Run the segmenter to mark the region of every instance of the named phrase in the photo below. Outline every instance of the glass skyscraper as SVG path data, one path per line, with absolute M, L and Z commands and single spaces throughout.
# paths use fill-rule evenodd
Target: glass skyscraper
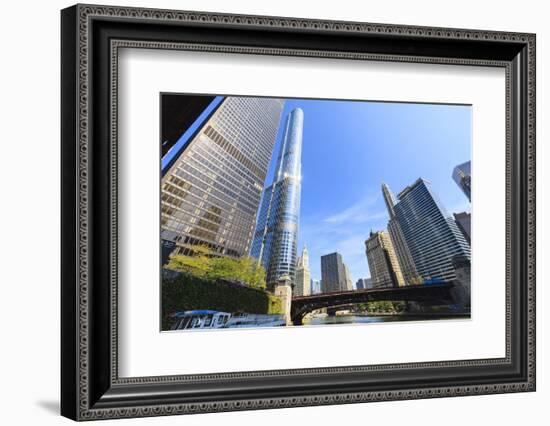
M 440 278 L 444 280 L 454 280 L 456 276 L 452 261 L 454 256 L 460 255 L 469 260 L 471 256 L 470 247 L 457 226 L 453 217 L 448 215 L 438 198 L 433 191 L 429 182 L 421 178 L 398 194 L 398 202 L 394 205 L 395 216 L 399 224 L 418 273 L 423 278 Z
M 388 228 L 388 232 L 390 236 L 405 283 L 406 284 L 411 284 L 418 278 L 418 274 L 414 264 L 414 262 L 408 248 L 400 226 L 398 221 L 396 220 L 394 207 L 397 201 L 387 184 L 383 183 L 382 186 L 382 191 L 384 199 L 388 212 L 389 217 Z
M 276 137 L 284 100 L 268 98 L 226 97 L 190 138 L 162 177 L 161 184 L 161 236 L 163 247 L 169 247 L 170 253 L 193 255 L 193 247 L 199 245 L 208 247 L 216 254 L 236 257 L 248 255 L 253 235 L 256 216 Z
M 266 281 L 268 289 L 273 289 L 280 276 L 288 274 L 294 284 L 296 267 L 301 188 L 301 158 L 304 113 L 300 108 L 295 108 L 287 116 L 277 162 L 273 183 L 265 190 L 259 212 L 250 255 L 259 260 L 266 270 Z
M 469 161 L 455 167 L 452 175 L 453 179 L 461 189 L 471 202 L 471 162 Z

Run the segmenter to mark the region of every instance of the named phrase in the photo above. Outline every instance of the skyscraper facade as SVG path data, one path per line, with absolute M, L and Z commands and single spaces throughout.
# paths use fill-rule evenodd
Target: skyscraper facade
M 385 231 L 371 232 L 369 238 L 365 242 L 367 258 L 371 275 L 373 288 L 392 287 L 400 287 L 405 285 L 405 283 L 397 258 L 393 245 L 390 238 Z
M 173 254 L 194 254 L 193 247 L 199 245 L 209 247 L 214 254 L 237 257 L 248 254 L 252 240 L 256 216 L 276 137 L 284 100 L 268 98 L 226 97 L 190 139 L 163 176 L 161 182 L 161 238 L 163 246 L 168 246 Z
M 275 170 L 274 182 L 265 190 L 257 220 L 256 228 L 250 254 L 259 260 L 266 270 L 266 282 L 269 290 L 275 286 L 279 277 L 285 274 L 290 276 L 292 283 L 295 283 L 295 272 L 297 252 L 297 241 L 299 222 L 301 187 L 301 160 L 303 125 L 304 118 L 303 111 L 299 108 L 295 108 L 287 115 L 283 136 Z
M 349 269 L 345 263 L 344 264 L 345 284 L 345 290 L 349 291 L 353 290 L 353 283 L 351 275 Z
M 396 220 L 394 207 L 397 202 L 392 192 L 386 183 L 382 183 L 382 191 L 384 199 L 388 212 L 389 217 L 388 230 L 400 267 L 405 283 L 406 284 L 411 284 L 417 279 L 418 274 L 398 221 Z
M 323 293 L 342 291 L 347 290 L 347 285 L 344 264 L 340 253 L 333 253 L 321 256 L 321 270 L 322 278 L 321 285 Z
M 398 194 L 398 203 L 394 206 L 395 216 L 400 226 L 417 270 L 420 276 L 425 279 L 430 278 L 440 278 L 444 280 L 455 280 L 455 273 L 452 261 L 454 256 L 461 255 L 470 260 L 470 247 L 455 222 L 454 218 L 450 217 L 433 191 L 429 182 L 420 178 Z
M 453 179 L 468 198 L 471 202 L 471 162 L 469 161 L 455 167 L 452 175 Z
M 308 251 L 306 246 L 304 246 L 301 254 L 298 259 L 296 266 L 296 276 L 293 293 L 298 296 L 306 296 L 311 294 L 311 282 Z

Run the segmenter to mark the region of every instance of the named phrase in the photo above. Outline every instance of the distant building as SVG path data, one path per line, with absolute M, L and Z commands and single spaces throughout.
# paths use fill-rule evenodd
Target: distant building
M 460 230 L 464 236 L 468 243 L 471 243 L 471 214 L 466 212 L 460 213 L 453 213 L 456 222 Z
M 453 217 L 448 214 L 431 188 L 431 183 L 419 177 L 412 185 L 408 186 L 398 194 L 398 203 L 394 206 L 396 219 L 399 224 L 418 273 L 423 279 L 438 278 L 448 281 L 454 280 L 456 276 L 452 261 L 455 255 L 461 255 L 470 260 L 470 246 L 459 229 Z
M 161 183 L 161 243 L 163 250 L 163 261 L 171 254 L 193 255 L 195 246 L 206 246 L 216 255 L 238 257 L 249 254 L 257 213 L 272 151 L 274 147 L 284 100 L 268 98 L 236 97 L 221 97 L 219 103 L 208 118 L 203 121 L 198 129 L 175 154 L 173 159 L 163 172 Z
M 294 295 L 299 296 L 306 296 L 311 294 L 311 283 L 308 252 L 306 246 L 304 246 L 301 255 L 298 259 L 296 266 L 296 276 L 294 286 Z
M 346 286 L 345 290 L 351 291 L 352 289 L 353 291 L 353 283 L 351 275 L 348 268 L 346 264 L 344 262 L 344 269 Z
M 397 202 L 392 192 L 387 184 L 383 183 L 382 186 L 382 191 L 384 199 L 388 212 L 389 217 L 388 228 L 388 232 L 392 241 L 403 276 L 405 284 L 411 284 L 418 279 L 418 273 L 406 242 L 399 222 L 395 216 L 395 206 Z
M 357 280 L 356 285 L 356 289 L 359 290 L 372 288 L 372 280 L 369 278 L 361 278 Z
M 365 241 L 366 253 L 374 289 L 375 288 L 388 287 L 399 287 L 405 285 L 403 277 L 392 242 L 387 233 L 383 231 L 375 232 L 371 231 L 369 239 Z
M 347 288 L 346 275 L 343 261 L 340 253 L 335 252 L 327 255 L 321 256 L 322 290 L 323 293 L 340 291 L 345 291 Z
M 301 158 L 304 113 L 300 108 L 295 108 L 287 116 L 283 136 L 275 170 L 274 182 L 265 190 L 259 212 L 250 255 L 258 259 L 266 270 L 266 281 L 268 289 L 273 289 L 281 276 L 286 274 L 290 276 L 291 282 L 295 284 L 296 274 L 297 249 L 301 188 Z
M 321 280 L 313 279 L 311 279 L 311 294 L 317 294 L 321 293 Z
M 469 161 L 455 167 L 453 171 L 452 177 L 459 187 L 464 193 L 471 202 L 471 162 Z

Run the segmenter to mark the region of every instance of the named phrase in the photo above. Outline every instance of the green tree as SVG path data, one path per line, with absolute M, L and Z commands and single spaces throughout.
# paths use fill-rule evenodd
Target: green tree
M 210 268 L 208 274 L 208 278 L 214 280 L 221 279 L 236 280 L 240 280 L 240 275 L 238 262 L 234 259 L 229 257 L 219 257 L 210 259 Z
M 255 288 L 265 288 L 266 286 L 265 277 L 266 279 L 266 274 L 265 270 L 261 264 L 255 259 L 251 257 L 241 257 L 238 261 L 239 267 L 239 271 L 241 271 L 241 280 L 246 283 Z
M 205 246 L 193 246 L 194 256 L 177 255 L 171 256 L 167 268 L 181 272 L 184 272 L 202 278 L 207 278 L 211 268 L 210 264 L 211 250 Z
M 266 274 L 265 270 L 256 259 L 246 256 L 237 259 L 223 256 L 214 256 L 211 250 L 204 246 L 193 246 L 193 256 L 177 255 L 172 256 L 166 268 L 182 272 L 184 272 L 197 277 L 213 281 L 224 279 L 234 281 L 238 281 L 254 288 L 264 289 L 266 286 L 265 280 Z
M 399 302 L 393 302 L 394 309 L 397 313 L 401 313 L 406 311 L 407 306 L 406 302 L 402 301 L 397 301 Z
M 378 301 L 374 302 L 368 302 L 367 304 L 367 308 L 368 312 L 373 313 L 395 313 L 395 308 L 392 302 L 388 301 Z
M 423 284 L 424 280 L 420 276 L 416 276 L 411 279 L 409 284 L 412 285 L 419 285 Z

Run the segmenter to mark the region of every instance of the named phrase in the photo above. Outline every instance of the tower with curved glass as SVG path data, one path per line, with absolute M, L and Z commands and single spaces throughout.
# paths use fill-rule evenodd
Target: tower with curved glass
M 287 116 L 275 170 L 274 181 L 265 190 L 259 212 L 250 254 L 259 260 L 266 270 L 266 282 L 268 289 L 273 289 L 280 277 L 286 274 L 290 276 L 292 283 L 295 282 L 301 188 L 301 156 L 304 114 L 300 108 L 295 108 Z

